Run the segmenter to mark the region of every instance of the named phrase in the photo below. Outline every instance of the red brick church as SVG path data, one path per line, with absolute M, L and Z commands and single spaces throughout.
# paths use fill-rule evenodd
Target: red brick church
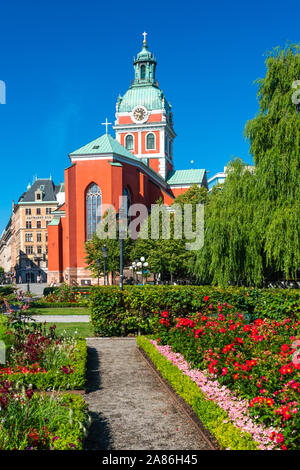
M 91 238 L 96 229 L 102 204 L 112 204 L 118 213 L 119 197 L 126 194 L 131 204 L 136 203 L 144 204 L 148 209 L 161 197 L 166 205 L 170 205 L 176 196 L 184 192 L 193 184 L 207 186 L 206 170 L 202 169 L 182 170 L 175 170 L 173 162 L 173 144 L 176 136 L 173 126 L 173 116 L 172 109 L 156 80 L 156 60 L 153 54 L 149 52 L 144 33 L 143 48 L 134 60 L 134 80 L 125 94 L 119 97 L 116 105 L 115 138 L 106 133 L 69 154 L 72 165 L 65 170 L 65 203 L 56 210 L 52 221 L 48 226 L 48 283 L 65 281 L 71 284 L 82 285 L 89 282 L 94 283 L 90 271 L 86 269 L 84 242 Z

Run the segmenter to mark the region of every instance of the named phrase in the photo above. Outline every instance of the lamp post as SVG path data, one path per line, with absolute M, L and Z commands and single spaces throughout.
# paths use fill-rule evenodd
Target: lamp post
M 96 261 L 97 269 L 98 287 L 99 285 L 100 269 L 100 260 L 99 257 Z
M 147 268 L 149 264 L 147 263 L 149 262 L 145 262 L 145 257 L 142 256 L 140 259 L 136 259 L 136 261 L 132 263 L 132 268 L 134 273 L 135 270 L 136 274 L 136 284 L 138 281 L 138 269 L 141 269 L 142 281 L 143 286 L 144 284 L 144 278 L 143 276 L 144 272 L 144 268 Z
M 125 207 L 123 203 L 122 204 L 119 210 L 119 236 L 120 258 L 120 290 L 123 291 L 123 255 L 124 239 L 126 238 L 127 234 L 127 212 Z
M 146 269 L 148 266 L 148 262 L 144 262 L 143 265 L 143 269 L 145 267 Z M 144 276 L 143 278 L 143 286 L 144 284 Z M 146 277 L 146 283 L 147 281 L 147 275 Z M 145 272 L 147 272 L 147 268 L 146 270 Z M 144 269 L 143 272 L 144 273 Z
M 30 265 L 28 265 L 26 266 L 27 276 L 27 293 L 31 292 L 30 291 L 30 281 L 31 269 Z
M 135 277 L 136 263 L 134 262 L 132 262 L 131 269 L 132 267 L 133 276 L 133 280 L 135 283 Z
M 108 250 L 105 244 L 104 245 L 101 250 L 102 252 L 103 259 L 104 263 L 104 285 L 106 285 L 106 259 L 108 255 Z

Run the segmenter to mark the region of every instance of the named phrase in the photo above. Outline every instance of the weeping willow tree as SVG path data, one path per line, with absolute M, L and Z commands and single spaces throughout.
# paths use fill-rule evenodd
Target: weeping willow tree
M 237 159 L 229 164 L 227 179 L 223 185 L 214 189 L 206 209 L 205 220 L 205 245 L 198 254 L 194 270 L 200 281 L 223 285 L 242 283 L 260 285 L 267 279 L 285 278 L 290 279 L 295 278 L 300 267 L 300 112 L 291 96 L 295 93 L 295 82 L 300 79 L 300 57 L 298 47 L 291 45 L 283 49 L 276 49 L 267 55 L 266 64 L 267 70 L 265 78 L 257 80 L 258 86 L 259 114 L 245 125 L 245 135 L 250 144 L 250 153 L 253 157 L 255 167 L 252 172 L 241 160 Z

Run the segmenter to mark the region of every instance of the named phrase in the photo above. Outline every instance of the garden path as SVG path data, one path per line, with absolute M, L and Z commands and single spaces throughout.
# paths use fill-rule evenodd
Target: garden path
M 50 315 L 46 314 L 48 315 L 33 315 L 32 317 L 32 321 L 40 322 L 57 323 L 89 323 L 90 319 L 90 315 Z
M 210 448 L 204 439 L 202 439 L 196 429 L 190 422 L 181 409 L 174 402 L 163 386 L 148 366 L 137 350 L 135 338 L 88 338 L 88 383 L 85 398 L 92 416 L 92 423 L 85 445 L 86 449 L 113 450 L 209 450 Z

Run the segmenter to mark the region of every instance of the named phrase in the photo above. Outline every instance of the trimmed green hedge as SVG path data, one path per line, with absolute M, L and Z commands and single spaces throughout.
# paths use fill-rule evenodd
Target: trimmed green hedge
M 115 286 L 93 286 L 90 291 L 91 321 L 96 334 L 104 336 L 114 336 L 141 333 L 148 334 L 153 333 L 154 313 L 166 310 L 174 315 L 183 316 L 201 311 L 207 303 L 211 303 L 215 306 L 226 302 L 232 305 L 237 312 L 245 314 L 250 321 L 259 317 L 265 317 L 276 320 L 281 320 L 285 317 L 300 318 L 300 290 L 240 288 L 236 287 L 220 288 L 209 286 L 126 286 L 122 292 Z M 203 298 L 209 295 L 209 301 L 205 303 Z
M 23 373 L 19 372 L 11 374 L 1 374 L 1 378 L 7 379 L 12 382 L 22 384 L 26 386 L 32 385 L 33 389 L 42 390 L 76 390 L 85 388 L 86 378 L 87 345 L 85 340 L 78 340 L 74 354 L 73 360 L 69 364 L 70 368 L 75 370 L 71 373 L 66 374 L 61 370 L 50 370 L 45 373 L 41 372 L 33 373 Z
M 194 382 L 173 364 L 160 354 L 147 338 L 140 336 L 137 339 L 137 345 L 144 350 L 155 366 L 160 372 L 163 378 L 167 380 L 175 391 L 191 406 L 204 425 L 218 441 L 222 449 L 230 448 L 232 450 L 256 450 L 258 445 L 252 438 L 250 434 L 243 433 L 230 421 L 227 413 L 211 400 L 206 400 L 204 395 Z
M 53 443 L 54 450 L 83 450 L 83 447 L 86 430 L 87 418 L 87 404 L 81 396 L 68 393 L 63 395 L 61 406 L 66 406 L 69 411 L 70 416 L 68 421 L 64 423 L 60 422 L 56 434 L 57 438 Z

